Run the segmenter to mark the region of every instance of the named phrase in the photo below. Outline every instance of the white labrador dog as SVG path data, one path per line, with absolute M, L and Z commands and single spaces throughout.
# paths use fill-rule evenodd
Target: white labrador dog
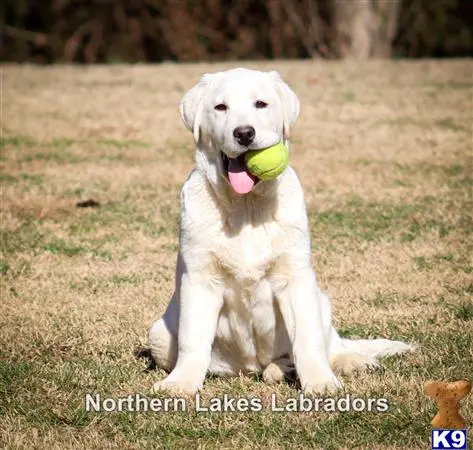
M 176 392 L 194 393 L 202 387 L 207 372 L 225 376 L 262 372 L 266 382 L 279 381 L 294 365 L 303 390 L 309 393 L 327 392 L 343 386 L 334 372 L 345 373 L 376 364 L 376 357 L 398 353 L 411 349 L 408 344 L 384 339 L 351 341 L 340 337 L 332 326 L 330 301 L 320 288 L 312 268 L 309 232 L 302 187 L 293 169 L 289 167 L 273 181 L 260 181 L 247 172 L 242 155 L 248 150 L 267 147 L 282 140 L 289 146 L 289 131 L 299 115 L 299 99 L 277 72 L 264 72 L 241 69 L 204 75 L 180 102 L 180 112 L 185 125 L 192 131 L 196 144 L 196 166 L 183 186 L 181 197 L 180 246 L 177 263 L 175 292 L 163 317 L 149 329 L 149 346 L 157 366 L 171 372 L 166 378 L 154 385 L 154 390 L 166 389 Z

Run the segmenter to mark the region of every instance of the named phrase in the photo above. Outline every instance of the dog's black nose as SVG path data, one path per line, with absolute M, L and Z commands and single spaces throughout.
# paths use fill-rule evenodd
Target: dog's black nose
M 246 146 L 250 145 L 253 141 L 255 136 L 255 131 L 254 127 L 250 126 L 239 126 L 234 129 L 233 134 L 237 141 L 240 145 Z

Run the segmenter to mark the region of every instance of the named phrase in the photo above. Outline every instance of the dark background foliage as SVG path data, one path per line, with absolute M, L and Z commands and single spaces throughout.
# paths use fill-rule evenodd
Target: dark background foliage
M 351 57 L 358 58 L 381 57 L 440 57 L 471 56 L 473 52 L 473 0 L 206 0 L 4 0 L 1 7 L 0 58 L 5 61 L 46 63 L 59 62 L 104 63 L 150 61 L 194 61 L 211 60 L 320 57 L 329 58 Z

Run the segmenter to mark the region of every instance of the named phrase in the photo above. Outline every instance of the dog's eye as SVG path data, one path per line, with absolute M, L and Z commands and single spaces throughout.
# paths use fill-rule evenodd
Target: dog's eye
M 259 100 L 255 102 L 255 107 L 259 109 L 262 109 L 267 107 L 269 105 L 266 102 Z
M 217 105 L 213 108 L 216 110 L 221 111 L 226 111 L 228 109 L 227 105 L 226 105 L 222 103 Z

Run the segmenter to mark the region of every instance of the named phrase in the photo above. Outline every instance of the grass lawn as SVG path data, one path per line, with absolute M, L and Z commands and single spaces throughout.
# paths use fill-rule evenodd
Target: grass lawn
M 213 448 L 430 449 L 430 422 L 437 408 L 421 391 L 428 379 L 473 379 L 473 152 L 472 148 L 473 64 L 471 60 L 401 62 L 272 62 L 248 66 L 279 70 L 301 98 L 302 112 L 294 130 L 291 161 L 304 186 L 312 236 L 313 262 L 320 283 L 333 299 L 334 322 L 343 335 L 353 337 L 386 337 L 418 342 L 417 352 L 383 360 L 380 369 L 344 378 L 345 389 L 339 396 L 387 398 L 388 412 L 271 412 L 266 403 L 274 392 L 280 401 L 299 395 L 293 384 L 267 385 L 259 378 L 208 379 L 201 395 L 204 403 L 216 396 L 254 397 L 263 399 L 261 412 L 209 413 L 195 412 L 190 398 L 188 412 L 84 412 L 84 397 L 87 392 L 115 398 L 138 393 L 148 396 L 151 385 L 164 374 L 149 368 L 148 360 L 134 356 L 146 340 L 147 327 L 162 314 L 172 292 L 178 237 L 178 193 L 193 164 L 192 136 L 180 122 L 177 105 L 183 93 L 196 82 L 201 73 L 236 66 L 227 64 L 84 67 L 2 66 L 1 215 L 0 281 L 1 285 L 0 344 L 0 447 L 11 449 Z M 473 421 L 472 394 L 463 404 L 463 414 Z M 91 199 L 100 203 L 99 207 L 79 208 L 77 202 Z

